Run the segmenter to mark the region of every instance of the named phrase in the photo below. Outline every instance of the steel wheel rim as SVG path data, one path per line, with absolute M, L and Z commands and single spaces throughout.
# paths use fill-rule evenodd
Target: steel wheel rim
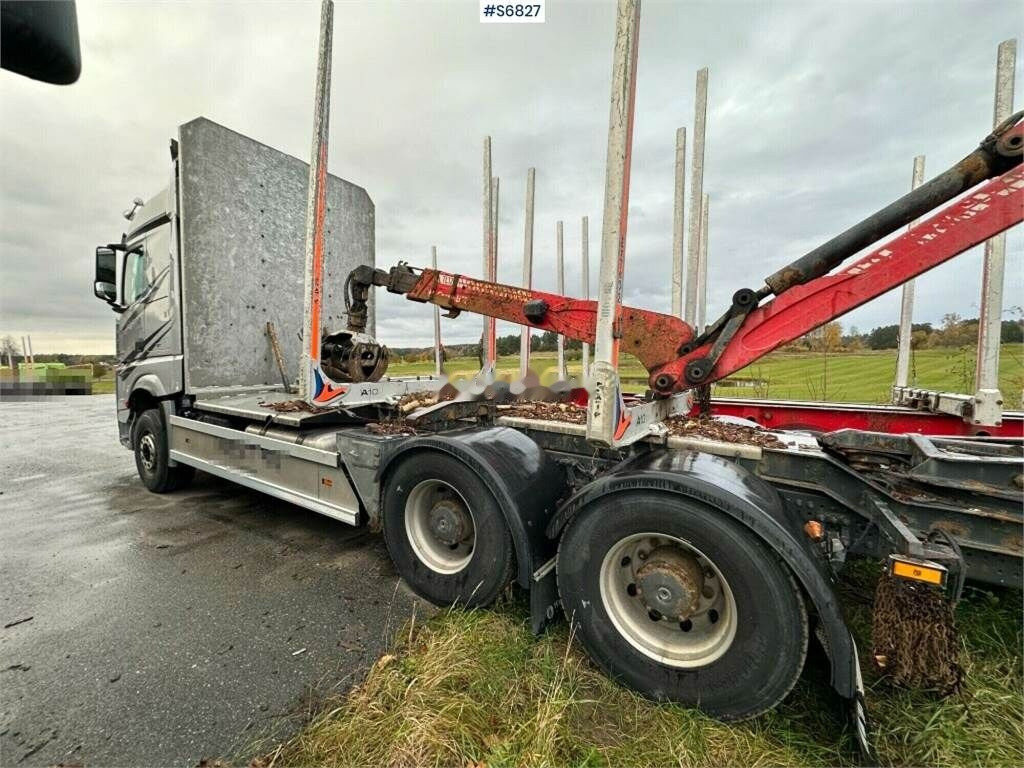
M 475 521 L 469 506 L 462 495 L 452 485 L 442 480 L 433 479 L 420 481 L 408 495 L 405 506 L 405 524 L 407 537 L 416 556 L 422 563 L 435 572 L 448 575 L 461 571 L 471 561 L 476 541 Z
M 606 612 L 619 634 L 637 650 L 657 662 L 676 668 L 695 668 L 708 665 L 723 656 L 734 641 L 738 619 L 735 601 L 728 583 L 713 561 L 690 543 L 680 538 L 656 533 L 640 533 L 623 538 L 610 547 L 602 562 L 599 575 L 600 593 Z M 651 609 L 659 594 L 672 591 L 662 587 L 654 594 L 646 597 L 637 586 L 639 572 L 648 558 L 662 557 L 662 553 L 694 562 L 700 566 L 702 581 L 695 609 L 684 617 L 671 618 Z
M 139 447 L 140 460 L 146 470 L 152 471 L 156 464 L 156 443 L 152 434 L 147 432 L 141 437 Z

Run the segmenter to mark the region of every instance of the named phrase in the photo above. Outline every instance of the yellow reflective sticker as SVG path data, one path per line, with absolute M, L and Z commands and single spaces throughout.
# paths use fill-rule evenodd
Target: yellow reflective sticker
M 932 567 L 917 563 L 911 563 L 899 560 L 893 560 L 892 565 L 892 574 L 897 577 L 925 582 L 938 585 L 942 584 L 944 580 L 944 573 L 943 569 Z

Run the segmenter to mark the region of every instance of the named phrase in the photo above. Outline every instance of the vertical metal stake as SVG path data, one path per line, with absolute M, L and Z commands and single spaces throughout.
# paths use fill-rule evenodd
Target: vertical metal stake
M 491 185 L 492 191 L 491 195 L 492 205 L 491 222 L 492 226 L 490 260 L 487 267 L 486 280 L 494 283 L 497 279 L 497 273 L 499 218 L 499 201 L 500 181 L 499 177 L 493 177 Z M 488 316 L 485 320 L 486 334 L 486 350 L 485 365 L 492 368 L 496 361 L 497 354 L 496 339 L 496 319 Z
M 535 168 L 528 168 L 525 203 L 525 222 L 523 268 L 523 286 L 529 291 L 532 287 L 532 273 L 533 251 L 535 191 Z M 520 379 L 525 378 L 529 370 L 529 363 L 531 339 L 531 327 L 523 325 L 521 331 L 520 360 Z
M 909 385 L 909 376 L 910 366 L 915 280 L 910 280 L 902 286 L 901 309 L 898 337 L 898 343 L 895 387 L 904 388 Z M 915 189 L 923 183 L 925 160 L 925 155 L 919 155 L 914 158 L 911 189 Z M 908 229 L 913 227 L 917 222 L 910 223 Z
M 581 297 L 590 300 L 589 255 L 589 231 L 588 216 L 583 216 L 581 224 Z M 584 383 L 588 382 L 591 376 L 590 365 L 590 344 L 583 341 L 581 361 L 582 365 L 581 378 Z
M 441 376 L 443 371 L 443 359 L 441 338 L 440 307 L 435 304 L 433 308 L 434 340 L 435 376 Z M 431 264 L 433 270 L 437 271 L 437 250 L 436 246 L 431 246 Z
M 326 402 L 344 391 L 334 392 L 323 378 L 320 368 L 320 325 L 322 296 L 324 223 L 326 212 L 327 160 L 330 101 L 330 87 L 333 34 L 333 0 L 324 0 L 322 4 L 318 51 L 311 158 L 309 168 L 305 239 L 304 316 L 299 375 L 299 394 L 309 403 L 320 397 L 322 402 Z
M 705 193 L 702 197 L 700 228 L 700 245 L 698 253 L 698 266 L 697 283 L 698 287 L 697 328 L 702 331 L 706 325 L 707 279 L 708 268 L 707 255 L 709 224 L 709 195 Z
M 493 242 L 493 199 L 491 148 L 491 136 L 485 136 L 483 150 L 483 250 L 482 273 L 485 280 L 489 279 L 489 273 L 492 256 Z M 491 318 L 483 317 L 483 321 L 481 340 L 481 357 L 484 368 L 493 360 L 490 355 L 489 344 L 489 330 L 491 326 Z
M 636 72 L 640 10 L 640 0 L 619 0 L 617 7 L 616 34 L 613 62 L 602 229 L 600 267 L 595 334 L 594 382 L 588 405 L 587 437 L 596 442 L 611 446 L 624 419 L 618 373 L 620 324 L 629 192 L 633 121 L 635 106 Z
M 559 220 L 556 224 L 556 259 L 557 293 L 561 296 L 565 296 L 564 265 L 564 234 L 563 221 Z M 559 381 L 564 381 L 568 378 L 565 360 L 565 340 L 564 335 L 559 334 L 557 338 L 557 375 Z
M 700 244 L 700 228 L 703 200 L 703 174 L 705 147 L 708 82 L 708 69 L 704 67 L 697 72 L 693 148 L 693 159 L 691 173 L 690 211 L 687 248 L 684 320 L 693 327 L 697 327 L 698 295 L 698 276 Z
M 679 127 L 676 133 L 674 202 L 673 215 L 673 252 L 672 275 L 672 315 L 681 318 L 683 313 L 684 240 L 685 220 L 685 177 L 686 155 L 686 127 Z
M 973 413 L 973 423 L 983 425 L 1001 425 L 1003 399 L 998 384 L 1005 264 L 1005 232 L 986 241 L 982 278 L 982 288 L 975 381 L 976 392 Z M 1009 117 L 1013 109 L 1014 76 L 1016 55 L 1016 39 L 1009 39 L 998 45 L 994 111 L 994 125 L 998 125 Z

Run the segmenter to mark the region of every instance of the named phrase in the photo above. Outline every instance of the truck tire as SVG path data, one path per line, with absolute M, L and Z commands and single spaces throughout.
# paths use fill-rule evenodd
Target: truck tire
M 808 621 L 802 595 L 787 568 L 751 531 L 716 510 L 676 494 L 644 490 L 607 496 L 578 512 L 560 540 L 557 561 L 557 579 L 563 606 L 590 657 L 610 676 L 650 698 L 695 707 L 724 721 L 751 718 L 774 707 L 789 693 L 801 673 L 808 645 Z
M 495 497 L 475 472 L 458 459 L 439 452 L 424 452 L 407 457 L 389 475 L 384 487 L 382 511 L 384 537 L 389 552 L 399 574 L 416 593 L 435 604 L 480 607 L 488 605 L 507 587 L 513 575 L 514 555 L 511 535 Z
M 181 464 L 174 467 L 169 466 L 168 445 L 168 436 L 161 409 L 154 408 L 144 411 L 137 416 L 132 427 L 132 444 L 138 473 L 145 487 L 155 493 L 164 493 L 186 487 L 194 477 L 195 471 L 193 467 Z

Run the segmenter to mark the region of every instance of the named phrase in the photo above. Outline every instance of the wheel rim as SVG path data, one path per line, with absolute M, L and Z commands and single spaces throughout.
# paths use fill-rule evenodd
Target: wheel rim
M 139 443 L 139 454 L 140 460 L 144 468 L 148 471 L 152 471 L 155 467 L 156 463 L 157 449 L 155 440 L 152 434 L 147 432 L 141 436 Z
M 405 506 L 405 522 L 407 537 L 417 558 L 433 571 L 444 574 L 452 574 L 462 570 L 471 561 L 476 538 L 474 517 L 463 496 L 451 485 L 445 481 L 433 479 L 423 481 L 416 485 L 407 498 Z
M 618 632 L 637 650 L 660 663 L 677 668 L 693 668 L 707 665 L 721 657 L 733 643 L 738 619 L 735 602 L 730 587 L 719 569 L 705 554 L 683 539 L 656 533 L 640 533 L 621 539 L 608 550 L 600 569 L 600 592 L 605 609 Z

